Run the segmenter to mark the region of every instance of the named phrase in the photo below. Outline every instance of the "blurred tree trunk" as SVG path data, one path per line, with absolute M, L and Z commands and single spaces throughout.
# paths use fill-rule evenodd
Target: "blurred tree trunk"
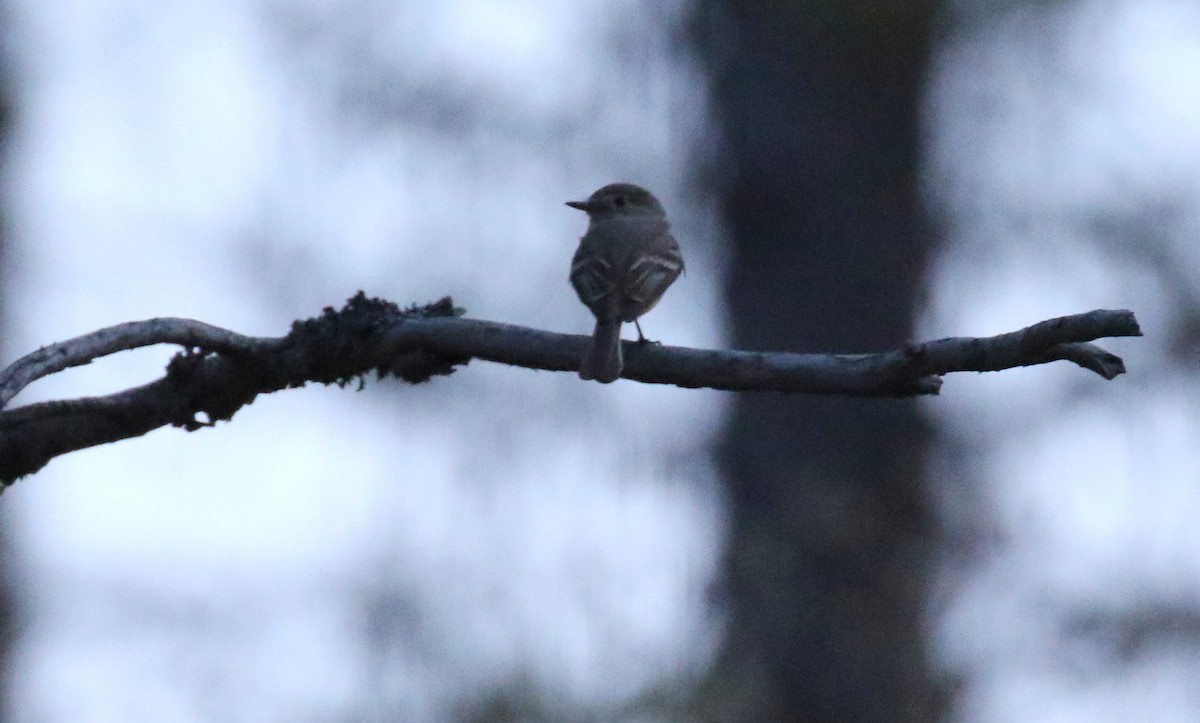
M 740 3 L 729 0 L 701 1 L 694 39 L 712 78 L 713 105 L 725 140 L 718 185 L 732 245 L 727 289 L 735 348 L 831 352 L 879 351 L 909 341 L 920 298 L 928 238 L 923 227 L 918 188 L 919 116 L 935 3 L 892 0 Z M 931 721 L 943 714 L 939 692 L 926 661 L 923 609 L 933 531 L 921 480 L 928 428 L 913 401 L 866 401 L 740 394 L 719 455 L 732 503 L 731 533 L 720 591 L 730 622 L 724 648 L 697 701 L 699 718 L 726 721 Z

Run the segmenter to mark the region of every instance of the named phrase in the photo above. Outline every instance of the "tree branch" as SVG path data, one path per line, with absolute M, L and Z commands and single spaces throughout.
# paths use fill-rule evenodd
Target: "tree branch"
M 449 373 L 474 358 L 549 371 L 575 371 L 589 338 L 464 318 L 448 297 L 428 306 L 403 310 L 389 302 L 366 298 L 360 291 L 340 312 L 327 307 L 321 317 L 295 323 L 285 338 L 253 338 L 187 319 L 158 319 L 122 324 L 39 349 L 0 372 L 0 409 L 32 381 L 115 352 L 166 342 L 186 347 L 168 363 L 165 377 L 145 385 L 102 397 L 46 402 L 0 411 L 0 481 L 6 484 L 36 471 L 56 456 L 91 446 L 134 437 L 168 424 L 191 431 L 226 420 L 260 394 L 317 382 L 345 386 L 373 371 L 380 377 L 392 375 L 416 384 Z M 880 397 L 906 397 L 939 393 L 942 374 L 959 371 L 992 371 L 1065 359 L 1109 379 L 1125 371 L 1122 359 L 1088 342 L 1098 338 L 1141 335 L 1132 311 L 1099 310 L 1042 322 L 1021 330 L 992 337 L 942 339 L 886 353 L 849 355 L 707 350 L 624 342 L 626 379 L 691 388 Z

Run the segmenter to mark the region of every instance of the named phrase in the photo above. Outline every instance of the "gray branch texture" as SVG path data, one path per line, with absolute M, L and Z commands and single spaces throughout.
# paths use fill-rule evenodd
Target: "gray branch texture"
M 317 383 L 362 386 L 366 375 L 394 376 L 411 383 L 423 383 L 477 359 L 548 371 L 576 371 L 589 338 L 464 317 L 448 297 L 427 306 L 405 308 L 358 293 L 339 311 L 328 307 L 318 318 L 295 322 L 289 334 L 279 338 L 250 338 L 191 319 L 160 318 L 117 325 L 39 349 L 0 372 L 0 483 L 6 485 L 38 470 L 56 456 L 92 446 L 139 436 L 166 424 L 193 431 L 230 418 L 260 394 Z M 1044 321 L 1021 330 L 986 338 L 947 338 L 874 354 L 809 354 L 695 349 L 624 341 L 625 379 L 690 388 L 895 398 L 938 394 L 945 373 L 994 371 L 1061 360 L 1070 361 L 1109 380 L 1126 371 L 1122 359 L 1089 342 L 1106 337 L 1141 336 L 1132 311 L 1098 310 Z M 116 352 L 163 343 L 183 346 L 159 380 L 106 396 L 45 402 L 5 409 L 18 392 L 38 379 Z

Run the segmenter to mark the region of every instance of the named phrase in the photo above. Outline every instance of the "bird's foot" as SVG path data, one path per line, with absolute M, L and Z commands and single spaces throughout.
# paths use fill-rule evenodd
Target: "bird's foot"
M 644 335 L 637 320 L 634 321 L 639 336 L 637 343 L 640 345 L 648 344 L 661 346 L 661 342 L 659 341 L 647 339 Z

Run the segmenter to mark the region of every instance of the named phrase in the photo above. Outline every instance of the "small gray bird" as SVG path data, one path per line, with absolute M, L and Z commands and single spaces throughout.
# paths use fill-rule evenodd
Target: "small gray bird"
M 614 183 L 599 189 L 585 201 L 570 201 L 567 205 L 587 212 L 591 220 L 572 261 L 570 280 L 580 299 L 597 317 L 592 343 L 580 364 L 579 377 L 608 384 L 620 376 L 623 365 L 620 342 L 621 323 L 632 322 L 637 326 L 640 342 L 646 341 L 637 319 L 656 305 L 666 290 L 685 269 L 677 242 L 670 233 L 664 209 L 650 192 L 634 184 Z

